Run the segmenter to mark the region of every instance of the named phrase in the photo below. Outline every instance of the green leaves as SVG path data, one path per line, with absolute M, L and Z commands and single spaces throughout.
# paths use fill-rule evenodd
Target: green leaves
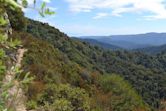
M 0 61 L 0 77 L 3 73 L 4 74 L 6 67 L 4 66 L 2 61 Z
M 46 2 L 43 2 L 41 5 L 41 10 L 45 10 L 44 9 L 46 6 Z
M 24 76 L 23 74 L 23 79 L 20 78 L 21 75 L 22 77 L 23 72 L 24 71 L 20 69 L 15 62 L 13 64 L 13 61 L 10 61 L 12 57 L 8 56 L 6 57 L 9 58 L 7 62 L 8 63 L 5 67 L 4 61 L 6 50 L 9 50 L 17 56 L 14 52 L 15 48 L 17 51 L 17 46 L 19 46 L 21 45 L 21 41 L 17 39 L 8 38 L 8 34 L 7 32 L 8 30 L 6 28 L 9 22 L 8 14 L 5 15 L 7 16 L 3 16 L 4 13 L 6 13 L 6 7 L 15 12 L 16 12 L 17 9 L 27 8 L 28 6 L 28 1 L 26 0 L 20 0 L 18 4 L 18 1 L 16 0 L 0 0 L 0 49 L 1 47 L 0 52 L 0 89 L 2 93 L 0 95 L 0 111 L 6 111 L 10 110 L 12 105 L 16 98 L 14 98 L 18 95 L 17 93 L 10 97 L 12 101 L 10 101 L 10 103 L 8 103 L 9 101 L 8 100 L 9 94 L 8 90 L 15 85 L 17 85 L 13 82 L 18 81 L 19 81 L 20 86 L 26 87 L 26 85 L 30 83 L 33 79 L 33 78 L 29 76 L 31 74 L 27 73 Z M 41 16 L 50 15 L 54 13 L 50 11 L 49 8 L 46 7 L 46 3 L 44 2 L 43 2 L 40 9 L 38 10 Z M 11 81 L 10 78 L 8 83 L 2 82 L 2 79 L 4 79 L 4 77 L 2 77 L 2 73 L 3 75 L 7 72 L 9 72 L 13 74 L 11 75 L 10 75 L 12 79 Z M 34 0 L 34 6 L 35 8 L 36 1 L 37 0 Z M 18 89 L 16 88 L 15 90 L 19 90 L 19 86 Z M 8 71 L 6 70 L 6 66 L 8 69 Z M 6 105 L 6 100 L 7 102 L 7 104 Z M 10 66 L 11 64 L 13 66 Z M 37 10 L 36 8 L 35 10 Z M 7 74 L 6 76 L 8 76 Z M 10 65 L 9 64 L 10 62 Z M 5 78 L 6 80 L 6 77 Z M 12 87 L 9 87 L 10 86 Z
M 30 77 L 30 73 L 26 73 L 26 74 L 21 82 L 23 85 L 26 85 L 32 82 L 34 79 L 33 77 Z
M 22 6 L 25 8 L 27 8 L 28 4 L 27 0 L 22 0 Z
M 7 21 L 5 20 L 4 19 L 1 15 L 0 17 L 0 26 L 3 26 L 7 24 Z
M 61 84 L 57 85 L 53 84 L 49 84 L 45 90 L 45 93 L 41 96 L 39 101 L 42 102 L 47 103 L 45 107 L 46 108 L 48 108 L 45 110 L 60 111 L 90 111 L 90 100 L 89 96 L 84 89 L 78 88 L 73 87 L 67 84 Z
M 45 17 L 47 15 L 52 15 L 56 13 L 52 11 L 50 11 L 50 9 L 46 7 L 46 2 L 43 2 L 41 5 L 41 7 L 39 11 L 39 14 L 43 17 Z
M 100 83 L 101 87 L 105 93 L 106 94 L 111 93 L 110 104 L 111 108 L 113 108 L 113 111 L 133 111 L 138 108 L 138 109 L 142 109 L 144 111 L 149 111 L 148 106 L 146 105 L 142 99 L 132 87 L 129 83 L 126 82 L 123 78 L 119 76 L 114 74 L 110 75 L 106 75 L 105 73 L 100 79 Z
M 56 13 L 54 12 L 49 10 L 51 9 L 47 8 L 46 7 L 45 14 L 48 15 L 52 15 Z
M 12 9 L 15 10 L 18 8 L 31 8 L 33 7 L 29 7 L 28 2 L 27 0 L 20 0 L 21 3 L 17 3 L 17 1 L 13 0 L 6 0 L 1 4 L 4 4 L 8 6 Z M 42 2 L 40 7 L 38 9 L 36 6 L 36 0 L 33 0 L 34 5 L 33 9 L 38 11 L 41 16 L 44 17 L 47 15 L 51 15 L 55 14 L 55 12 L 50 10 L 49 7 L 46 6 L 46 2 Z
M 73 111 L 74 109 L 74 108 L 71 103 L 71 102 L 67 100 L 62 98 L 63 99 L 57 100 L 53 103 L 54 108 L 52 108 L 56 110 L 54 111 Z
M 0 49 L 0 59 L 3 59 L 5 56 L 5 51 L 2 49 Z
M 13 6 L 13 8 L 17 8 L 17 7 L 21 8 L 21 6 L 14 0 L 5 0 L 4 3 L 10 6 Z
M 17 39 L 14 39 L 13 41 L 12 37 L 8 43 L 10 47 L 15 48 L 17 47 L 15 46 L 20 46 L 21 45 L 21 41 Z

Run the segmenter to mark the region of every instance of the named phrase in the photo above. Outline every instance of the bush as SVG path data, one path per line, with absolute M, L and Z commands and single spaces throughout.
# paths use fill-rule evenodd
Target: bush
M 149 110 L 147 106 L 143 101 L 142 99 L 130 85 L 121 77 L 117 75 L 113 74 L 114 75 L 103 75 L 100 80 L 100 84 L 105 94 L 110 94 L 111 92 L 110 101 L 106 103 L 109 104 L 110 104 L 111 109 L 114 111 L 134 111 L 138 109 L 142 111 L 147 111 Z
M 46 88 L 44 92 L 41 96 L 38 101 L 41 106 L 45 106 L 46 110 L 47 109 L 51 108 L 52 110 L 59 111 L 90 111 L 90 99 L 88 94 L 83 89 L 79 88 L 75 88 L 69 85 L 59 84 L 61 85 L 49 84 Z
M 37 108 L 37 102 L 32 100 L 31 100 L 27 102 L 26 105 L 26 106 L 28 110 L 35 109 Z

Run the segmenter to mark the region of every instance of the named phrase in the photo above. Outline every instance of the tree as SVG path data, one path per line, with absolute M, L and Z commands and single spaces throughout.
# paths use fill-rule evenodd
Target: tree
M 107 95 L 111 96 L 106 98 L 109 99 L 107 98 L 111 99 L 107 103 L 113 111 L 135 111 L 139 110 L 144 111 L 148 111 L 150 110 L 147 106 L 143 101 L 142 99 L 132 87 L 121 77 L 115 74 L 109 75 L 104 74 L 100 79 L 100 83 L 101 87 L 103 90 L 105 94 L 103 95 Z

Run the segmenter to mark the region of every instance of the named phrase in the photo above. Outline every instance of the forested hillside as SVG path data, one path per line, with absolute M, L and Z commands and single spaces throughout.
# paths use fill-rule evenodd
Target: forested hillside
M 24 47 L 28 49 L 28 53 L 25 56 L 23 70 L 32 72 L 31 74 L 35 79 L 28 89 L 27 95 L 28 99 L 27 105 L 28 109 L 38 109 L 42 108 L 46 110 L 61 111 L 64 106 L 68 108 L 64 111 L 76 111 L 80 109 L 84 111 L 116 111 L 121 110 L 119 111 L 124 111 L 133 110 L 131 111 L 140 110 L 146 111 L 150 110 L 148 105 L 143 101 L 141 96 L 139 96 L 133 87 L 125 80 L 121 77 L 116 74 L 106 75 L 108 74 L 101 75 L 98 70 L 93 70 L 93 69 L 82 66 L 74 61 L 69 59 L 68 56 L 56 48 L 51 44 L 43 40 L 37 39 L 26 33 L 15 32 L 13 36 L 22 37 Z M 94 64 L 88 63 L 92 66 Z
M 16 37 L 21 39 L 24 47 L 28 49 L 23 62 L 23 68 L 25 72 L 30 72 L 34 79 L 34 80 L 29 86 L 26 94 L 28 99 L 27 106 L 28 110 L 35 109 L 43 109 L 46 111 L 149 111 L 163 109 L 165 108 L 163 102 L 166 98 L 166 54 L 165 52 L 161 53 L 156 56 L 147 55 L 139 52 L 117 51 L 109 51 L 97 46 L 91 45 L 86 42 L 81 42 L 75 39 L 70 38 L 65 34 L 47 24 L 27 19 L 21 16 L 25 24 L 25 30 L 20 29 L 20 24 L 16 24 L 13 21 L 12 25 L 16 26 L 15 31 L 12 37 Z M 20 18 L 16 18 L 19 22 Z
M 149 47 L 135 50 L 133 51 L 138 51 L 149 54 L 154 54 L 152 55 L 157 54 L 164 52 L 162 53 L 166 52 L 166 45 L 160 45 L 162 46 L 158 46 L 154 47 L 156 46 L 152 47 Z
M 86 42 L 90 43 L 91 45 L 95 45 L 101 47 L 105 49 L 116 50 L 122 50 L 122 48 L 109 44 L 101 42 L 98 41 L 93 39 L 90 39 L 86 38 L 88 39 L 78 38 L 73 38 L 75 39 Z
M 85 42 L 80 42 L 76 40 L 73 40 L 67 37 L 65 34 L 61 33 L 59 35 L 61 36 L 55 36 L 58 30 L 56 28 L 55 32 L 50 32 L 50 30 L 48 25 L 46 24 L 42 24 L 38 22 L 31 21 L 31 23 L 28 29 L 30 29 L 28 32 L 33 34 L 38 37 L 49 42 L 54 45 L 54 47 L 58 48 L 59 50 L 67 55 L 70 60 L 75 62 L 89 70 L 96 70 L 103 74 L 108 73 L 115 73 L 122 76 L 123 77 L 131 83 L 132 85 L 144 99 L 147 103 L 153 107 L 158 108 L 160 103 L 160 100 L 165 98 L 165 93 L 164 95 L 165 87 L 164 78 L 166 75 L 165 70 L 165 59 L 160 57 L 161 55 L 156 57 L 137 52 L 135 53 L 124 51 L 107 51 L 101 48 L 96 46 L 96 47 L 92 46 Z M 50 27 L 51 29 L 55 29 L 51 27 Z M 66 40 L 64 40 L 65 38 L 66 36 Z M 45 29 L 43 28 L 46 27 Z M 56 38 L 61 38 L 59 39 Z

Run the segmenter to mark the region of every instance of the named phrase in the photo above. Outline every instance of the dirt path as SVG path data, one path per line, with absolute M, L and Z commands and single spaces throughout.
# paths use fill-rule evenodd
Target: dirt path
M 12 70 L 8 70 L 3 82 L 5 84 L 7 84 L 13 82 L 13 86 L 8 90 L 9 96 L 9 98 L 7 102 L 8 107 L 10 107 L 14 108 L 14 111 L 27 111 L 25 105 L 25 96 L 23 91 L 19 84 L 19 83 L 16 79 L 15 81 L 15 76 L 16 76 L 15 72 L 11 69 Z M 21 67 L 21 62 L 23 58 L 24 54 L 27 50 L 25 49 L 19 49 L 17 50 L 16 61 L 15 66 L 19 68 Z
M 7 71 L 3 80 L 3 82 L 2 80 L 4 86 L 11 84 L 13 85 L 8 89 L 7 88 L 9 99 L 7 99 L 6 103 L 7 107 L 9 107 L 13 109 L 15 111 L 27 111 L 25 105 L 25 99 L 26 101 L 25 97 L 24 92 L 20 86 L 20 82 L 15 79 L 16 75 L 15 71 L 10 67 L 8 67 Z M 4 19 L 7 23 L 6 27 L 1 27 L 0 25 L 0 28 L 3 32 L 0 33 L 4 33 L 4 34 L 7 38 L 9 34 L 12 34 L 12 29 L 8 15 L 5 11 L 1 13 L 0 16 L 4 18 Z M 21 62 L 23 58 L 24 54 L 24 53 L 28 50 L 24 49 L 21 48 L 17 50 L 16 59 L 14 63 L 11 63 L 13 67 L 13 65 L 16 67 L 21 68 Z

